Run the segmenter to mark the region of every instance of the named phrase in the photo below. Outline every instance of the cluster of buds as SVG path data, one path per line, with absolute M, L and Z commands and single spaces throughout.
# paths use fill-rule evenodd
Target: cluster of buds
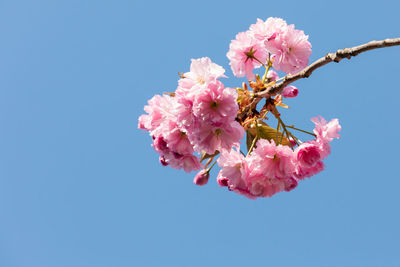
M 257 111 L 257 94 L 282 81 L 276 71 L 293 74 L 307 66 L 311 50 L 311 45 L 303 31 L 296 30 L 293 25 L 287 25 L 284 20 L 277 18 L 270 18 L 265 21 L 258 19 L 256 24 L 251 25 L 248 31 L 239 33 L 231 43 L 227 54 L 233 74 L 238 77 L 248 77 L 248 86 L 244 81 L 239 88 L 226 88 L 220 78 L 226 78 L 224 68 L 214 63 L 207 57 L 192 60 L 189 72 L 179 74 L 178 86 L 175 92 L 154 96 L 145 107 L 146 114 L 139 117 L 139 128 L 148 131 L 153 139 L 153 147 L 158 154 L 162 165 L 184 170 L 188 172 L 200 170 L 193 180 L 196 185 L 204 185 L 208 182 L 211 168 L 217 163 L 221 168 L 217 178 L 219 185 L 250 198 L 269 197 L 281 191 L 289 191 L 295 188 L 300 180 L 313 176 L 324 169 L 323 159 L 330 153 L 330 142 L 339 136 L 340 126 L 336 118 L 328 122 L 321 117 L 311 119 L 315 125 L 313 132 L 306 131 L 284 123 L 277 107 L 287 107 L 283 102 L 284 98 L 297 96 L 298 88 L 289 85 L 273 95 L 267 95 L 261 109 Z M 303 142 L 294 135 L 297 131 L 309 134 L 314 139 Z M 246 132 L 247 154 L 241 151 L 240 144 Z M 265 67 L 263 76 L 254 73 L 255 68 Z M 272 127 L 269 118 L 275 118 L 276 127 Z

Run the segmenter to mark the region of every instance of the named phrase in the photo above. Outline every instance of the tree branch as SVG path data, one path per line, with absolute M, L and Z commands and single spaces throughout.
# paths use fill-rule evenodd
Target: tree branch
M 253 109 L 261 99 L 275 94 L 280 93 L 283 88 L 297 80 L 304 78 L 308 78 L 313 72 L 315 70 L 331 62 L 339 62 L 345 58 L 351 59 L 349 58 L 356 56 L 361 53 L 374 49 L 387 47 L 400 45 L 400 38 L 394 38 L 392 39 L 387 39 L 379 41 L 371 41 L 365 44 L 364 44 L 350 48 L 345 48 L 337 51 L 333 53 L 329 53 L 324 57 L 317 60 L 305 68 L 301 71 L 297 73 L 292 75 L 288 75 L 279 83 L 267 88 L 266 89 L 255 94 L 255 97 L 251 105 Z

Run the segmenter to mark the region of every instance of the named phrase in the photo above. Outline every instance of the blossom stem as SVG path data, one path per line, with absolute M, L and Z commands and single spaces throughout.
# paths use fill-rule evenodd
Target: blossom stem
M 214 166 L 217 162 L 216 160 L 208 169 L 207 172 L 211 172 L 210 171 Z
M 207 167 L 214 159 L 215 155 L 211 157 L 207 162 L 205 166 L 206 169 Z
M 266 82 L 268 72 L 271 67 L 270 57 L 270 53 L 268 56 L 268 67 L 266 69 L 262 79 L 262 82 L 265 83 L 265 80 Z M 265 65 L 264 66 L 265 68 Z
M 301 129 L 297 128 L 292 125 L 290 126 L 291 125 L 286 125 L 287 128 L 289 128 L 299 131 L 306 133 L 315 137 L 317 136 L 315 134 Z
M 299 147 L 300 145 L 297 140 L 298 140 L 298 138 L 294 136 L 291 132 L 287 130 L 286 126 L 283 122 L 279 115 L 276 115 L 274 114 L 277 119 L 282 126 L 284 130 L 284 132 L 286 132 L 287 137 L 289 141 L 290 145 L 293 151 L 293 147 L 290 142 L 290 137 L 292 137 L 295 142 Z
M 248 156 L 250 154 L 253 149 L 258 138 L 257 134 L 256 136 L 253 140 L 250 148 L 248 151 L 247 155 L 245 156 Z
M 264 114 L 261 118 L 261 120 L 265 119 L 265 118 L 269 111 L 267 109 L 266 112 Z
M 267 69 L 267 66 L 261 61 L 255 57 L 253 56 L 252 58 L 254 59 L 261 64 L 262 64 L 263 67 Z
M 279 131 L 280 127 L 280 122 L 278 119 L 278 122 L 276 130 L 277 130 L 276 135 L 276 142 L 278 142 Z M 279 143 L 283 142 L 282 141 L 283 135 L 282 133 L 281 139 Z

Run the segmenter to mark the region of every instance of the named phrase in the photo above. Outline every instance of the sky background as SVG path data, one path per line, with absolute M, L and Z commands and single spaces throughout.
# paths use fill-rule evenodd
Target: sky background
M 238 86 L 243 80 L 233 77 L 226 56 L 230 42 L 238 32 L 244 31 L 259 18 L 280 17 L 308 34 L 313 47 L 312 62 L 329 52 L 375 40 L 400 36 L 399 1 L 360 2 L 356 1 L 116 1 L 39 1 L 0 0 L 0 267 L 29 267 L 222 266 L 364 266 L 399 266 L 400 215 L 399 141 L 400 121 L 398 108 L 400 47 L 374 50 L 336 64 L 332 63 L 318 70 L 309 78 L 294 83 L 300 90 L 298 98 L 285 101 L 292 107 L 283 114 L 287 122 L 311 130 L 311 117 L 321 115 L 327 119 L 339 118 L 342 126 L 341 139 L 334 141 L 325 171 L 303 182 L 293 191 L 280 193 L 270 198 L 250 200 L 219 187 L 215 180 L 217 170 L 213 170 L 209 184 L 201 188 L 192 183 L 194 174 L 162 167 L 151 145 L 151 136 L 137 129 L 137 119 L 147 101 L 155 94 L 177 89 L 178 72 L 188 72 L 191 58 L 207 56 L 227 70 L 226 86 Z

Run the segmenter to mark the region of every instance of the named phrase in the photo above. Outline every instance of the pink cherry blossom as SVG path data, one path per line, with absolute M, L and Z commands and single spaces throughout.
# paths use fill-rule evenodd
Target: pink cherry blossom
M 262 65 L 259 61 L 265 63 L 268 55 L 266 50 L 260 42 L 252 37 L 250 32 L 241 32 L 236 35 L 236 39 L 231 41 L 230 45 L 230 49 L 227 54 L 227 56 L 230 61 L 230 65 L 232 69 L 234 75 L 238 77 L 243 77 L 246 75 L 249 80 L 254 79 L 253 69 L 261 66 Z
M 297 187 L 298 183 L 298 179 L 297 179 L 294 177 L 290 177 L 288 178 L 283 181 L 284 185 L 284 190 L 288 192 L 292 190 Z
M 313 130 L 317 137 L 323 140 L 325 140 L 329 142 L 333 140 L 333 138 L 339 138 L 340 136 L 338 133 L 341 129 L 338 119 L 332 119 L 332 120 L 328 122 L 323 118 L 320 115 L 319 117 L 315 117 L 310 120 L 315 124 L 315 129 Z
M 278 36 L 287 30 L 288 25 L 287 24 L 283 19 L 270 17 L 265 21 L 258 19 L 257 20 L 256 24 L 252 24 L 249 31 L 252 36 L 257 40 L 263 42 L 275 39 Z
M 259 197 L 270 197 L 275 194 L 284 190 L 285 186 L 284 185 L 284 179 L 273 178 L 266 176 L 262 173 L 260 173 L 251 169 L 255 164 L 249 165 L 250 172 L 247 178 L 247 182 L 249 190 L 252 196 Z M 250 163 L 249 159 L 247 163 Z
M 273 140 L 269 141 L 265 139 L 259 139 L 256 144 L 257 147 L 252 151 L 251 158 L 253 164 L 259 165 L 264 176 L 271 178 L 283 179 L 292 176 L 295 170 L 294 157 L 294 153 L 288 146 L 276 145 Z
M 214 63 L 207 57 L 196 59 L 191 60 L 190 72 L 183 73 L 183 77 L 178 82 L 178 87 L 176 91 L 176 95 L 192 101 L 197 91 L 202 90 L 204 85 L 214 82 L 218 79 L 222 77 L 227 77 L 224 75 L 225 69 L 217 64 Z
M 295 156 L 298 164 L 305 167 L 309 168 L 313 167 L 316 163 L 322 159 L 321 152 L 321 146 L 315 141 L 309 141 L 311 142 L 306 142 L 301 144 L 300 146 L 296 148 L 295 152 Z
M 311 177 L 316 174 L 320 172 L 324 169 L 325 166 L 323 162 L 322 161 L 318 161 L 314 166 L 310 167 L 306 167 L 301 165 L 297 165 L 296 168 L 296 177 L 299 179 L 304 179 L 307 177 Z
M 141 115 L 139 118 L 138 128 L 147 130 L 151 131 L 155 129 L 166 119 L 173 116 L 172 110 L 175 105 L 173 98 L 167 95 L 156 95 L 148 101 L 148 105 L 145 106 L 144 109 L 148 114 Z
M 237 93 L 235 89 L 229 88 L 224 88 L 223 82 L 218 81 L 211 83 L 202 91 L 197 94 L 193 106 L 193 114 L 198 118 L 202 120 L 216 123 L 221 124 L 229 121 L 233 121 L 237 114 L 238 109 L 237 98 Z
M 228 186 L 228 189 L 237 193 L 245 196 L 252 199 L 256 199 L 256 196 L 252 195 L 247 186 L 246 180 L 249 170 L 245 158 L 239 151 L 233 149 L 229 151 L 223 151 L 220 157 L 217 162 L 221 169 L 218 175 L 217 180 L 220 186 Z
M 169 162 L 167 161 L 170 165 L 172 167 L 178 169 L 182 169 L 187 173 L 201 169 L 203 167 L 201 163 L 199 161 L 198 157 L 195 156 L 191 154 L 183 155 L 177 154 L 173 154 L 173 158 L 171 157 Z
M 230 150 L 233 146 L 237 147 L 240 143 L 239 139 L 243 138 L 244 133 L 244 129 L 237 121 L 233 121 L 220 125 L 214 125 L 206 123 L 200 123 L 201 127 L 197 127 L 192 131 L 190 136 L 194 145 L 195 150 L 198 152 L 204 151 L 209 154 L 214 154 L 215 151 Z
M 188 79 L 198 83 L 201 84 L 212 82 L 216 79 L 223 77 L 227 77 L 224 74 L 225 71 L 224 68 L 212 62 L 210 58 L 206 57 L 201 58 L 197 59 L 192 59 L 191 61 L 190 72 L 188 72 L 184 73 L 185 80 L 186 79 Z
M 273 55 L 274 60 L 273 67 L 277 70 L 283 71 L 291 74 L 296 73 L 304 68 L 308 65 L 310 54 L 311 56 L 311 45 L 308 40 L 308 36 L 304 34 L 304 32 L 300 30 L 296 30 L 293 25 L 289 25 L 284 32 L 278 34 L 275 38 L 268 40 L 264 42 L 266 50 Z

